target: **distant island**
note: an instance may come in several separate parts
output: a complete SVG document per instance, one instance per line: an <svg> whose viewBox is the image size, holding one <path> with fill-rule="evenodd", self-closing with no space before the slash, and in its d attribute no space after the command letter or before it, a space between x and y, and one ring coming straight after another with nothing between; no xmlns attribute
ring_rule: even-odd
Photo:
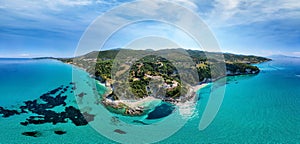
<svg viewBox="0 0 300 144"><path fill-rule="evenodd" d="M108 88L107 93L102 96L101 99L102 104L106 106L106 108L112 112L131 116L144 115L149 109L143 104L150 101L160 100L174 104L184 102L194 98L196 92L201 84L211 82L223 77L228 76L258 74L260 71L258 67L252 65L272 60L267 58L255 56L238 55L226 53L219 53L207 52L196 50L170 49L156 50L158 51L150 50L113 49L115 50L99 51L94 51L78 57L70 58L54 58L66 63L71 64L81 68L88 72L93 77L102 83ZM217 67L221 63L225 63L226 71L221 75L215 74L215 72L210 70L213 66ZM198 78L195 83L193 76L184 74L189 70L195 71ZM219 68L220 72L225 68ZM211 75L218 75L217 78ZM207 55L214 56L208 58ZM183 73L180 75L179 70Z"/></svg>

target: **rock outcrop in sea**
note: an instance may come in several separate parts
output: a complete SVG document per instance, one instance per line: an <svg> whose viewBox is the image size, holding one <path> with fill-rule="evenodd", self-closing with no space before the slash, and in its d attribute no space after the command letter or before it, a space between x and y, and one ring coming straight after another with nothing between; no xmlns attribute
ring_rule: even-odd
<svg viewBox="0 0 300 144"><path fill-rule="evenodd" d="M34 116L30 116L24 121L19 123L24 126L31 124L39 124L50 123L54 124L61 123L67 123L69 119L74 125L79 126L87 125L89 122L94 120L95 115L87 113L88 112L81 113L81 111L73 106L67 106L66 99L67 101L67 95L64 95L68 90L71 94L76 87L74 82L70 82L68 86L61 86L41 95L38 99L25 101L23 105L18 108L20 109L11 110L1 107L0 108L0 114L5 118L15 115L19 115L24 113L28 113L37 114ZM65 109L61 112L57 112L52 109L61 105ZM35 132L27 132L29 133L24 133L24 135L34 135ZM80 97L87 95L83 92L78 95Z"/></svg>

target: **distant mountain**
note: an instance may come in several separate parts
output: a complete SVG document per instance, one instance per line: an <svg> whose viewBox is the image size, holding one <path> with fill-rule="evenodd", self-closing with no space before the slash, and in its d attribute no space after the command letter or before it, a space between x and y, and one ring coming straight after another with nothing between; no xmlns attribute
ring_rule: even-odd
<svg viewBox="0 0 300 144"><path fill-rule="evenodd" d="M126 55L130 56L139 55L143 55L150 52L166 54L183 53L185 52L189 54L192 59L196 61L203 61L207 60L206 54L207 55L211 55L216 59L222 59L222 55L223 56L226 62L232 63L236 62L237 63L244 63L251 64L260 63L266 61L270 61L271 59L263 57L256 56L250 55L240 55L228 53L207 52L203 51L195 50L186 50L182 48L170 49L164 49L158 50L156 51L151 49L143 50L137 50L127 49L117 48L119 49L115 49L103 51L93 51L84 55L76 57L76 58L81 59L85 59L96 58L104 60L109 59L114 59L121 50L123 55ZM66 59L73 59L71 58L65 58ZM61 59L65 59L63 58L61 58Z"/></svg>
<svg viewBox="0 0 300 144"><path fill-rule="evenodd" d="M37 57L35 58L31 58L34 59L57 59L53 57Z"/></svg>
<svg viewBox="0 0 300 144"><path fill-rule="evenodd" d="M281 55L272 55L268 57L273 58L300 58L300 57L293 56Z"/></svg>

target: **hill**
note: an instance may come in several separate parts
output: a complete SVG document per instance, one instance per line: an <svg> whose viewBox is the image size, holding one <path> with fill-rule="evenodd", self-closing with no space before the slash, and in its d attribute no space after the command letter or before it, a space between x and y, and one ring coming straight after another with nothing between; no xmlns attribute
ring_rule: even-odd
<svg viewBox="0 0 300 144"><path fill-rule="evenodd" d="M59 58L63 62L75 65L84 69L97 79L106 85L110 90L107 94L103 96L103 104L117 109L126 107L126 111L124 113L128 115L137 115L142 113L140 108L135 109L129 108L126 105L118 103L117 105L114 101L123 100L136 100L148 97L152 97L173 103L186 101L192 98L194 94L191 88L197 84L214 81L225 76L256 74L260 71L258 67L251 65L253 64L270 61L270 59L262 57L241 55L216 53L193 50L186 50L178 48L179 49L166 49L154 51L152 50L141 50L119 49L103 51L94 51L78 57L72 58Z"/></svg>

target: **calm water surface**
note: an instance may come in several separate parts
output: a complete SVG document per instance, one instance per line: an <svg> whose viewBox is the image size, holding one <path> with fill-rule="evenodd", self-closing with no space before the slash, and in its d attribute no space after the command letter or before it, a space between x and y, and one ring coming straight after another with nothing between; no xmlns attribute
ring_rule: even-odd
<svg viewBox="0 0 300 144"><path fill-rule="evenodd" d="M183 128L170 137L158 143L255 143L299 143L300 137L300 59L292 58L285 58L283 59L274 59L274 61L257 65L261 70L260 74L253 76L242 76L228 77L227 82L225 96L221 107L216 117L209 127L202 131L197 130L200 118L208 100L210 91L210 85L199 91L200 101L197 103L195 116L188 121ZM72 80L72 66L53 60L10 59L0 59L0 106L8 108L14 108L21 105L23 101L36 99L42 94L59 86L69 84ZM29 114L25 114L4 118L0 117L0 123L2 131L0 138L0 143L30 143L34 142L53 143L59 142L64 143L114 143L114 142L97 133L90 125L77 127L71 123L59 124L55 125L49 124L33 125L25 126L19 125L20 121L24 121ZM42 136L34 138L21 135L22 132L35 130L42 131ZM62 129L68 132L64 135L54 135L52 129ZM68 102L72 105L76 104L74 94L69 93L68 96ZM88 75L81 70L77 69L83 74L82 79L89 79ZM81 91L85 91L83 87Z"/></svg>

